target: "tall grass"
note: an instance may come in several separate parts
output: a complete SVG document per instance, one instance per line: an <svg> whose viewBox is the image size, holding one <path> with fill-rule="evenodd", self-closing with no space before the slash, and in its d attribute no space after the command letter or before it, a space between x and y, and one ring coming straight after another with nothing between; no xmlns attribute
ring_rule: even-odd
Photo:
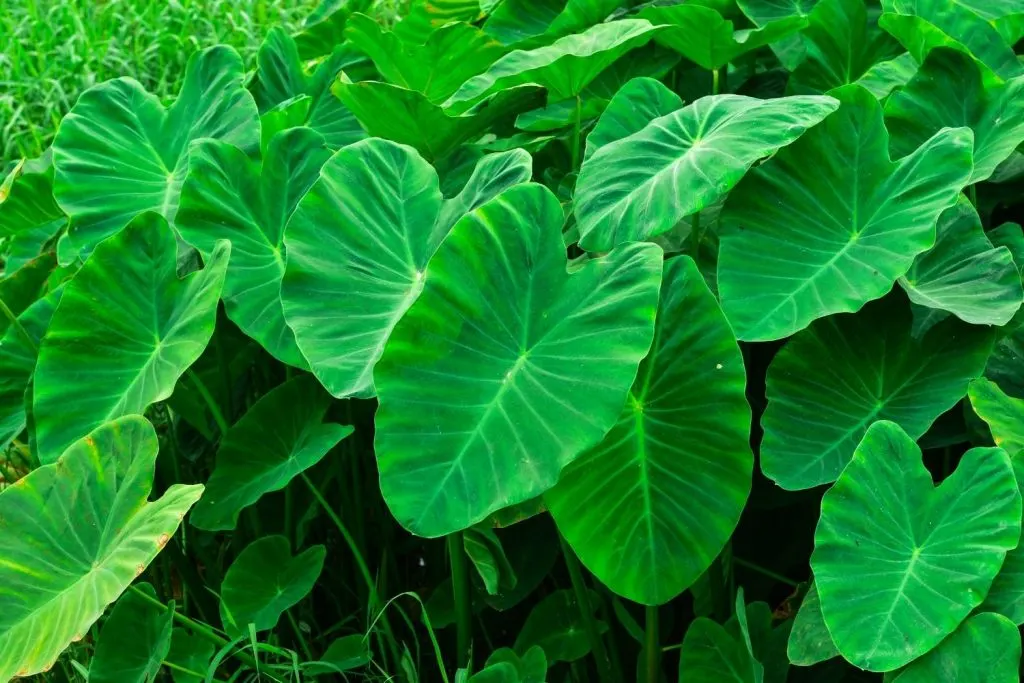
<svg viewBox="0 0 1024 683"><path fill-rule="evenodd" d="M68 111L82 91L99 82L116 76L131 76L163 98L176 92L188 58L197 49L222 42L236 47L249 61L270 26L280 24L293 31L300 25L317 0L0 0L0 170L10 161L21 156L36 156L48 145L62 116Z"/></svg>

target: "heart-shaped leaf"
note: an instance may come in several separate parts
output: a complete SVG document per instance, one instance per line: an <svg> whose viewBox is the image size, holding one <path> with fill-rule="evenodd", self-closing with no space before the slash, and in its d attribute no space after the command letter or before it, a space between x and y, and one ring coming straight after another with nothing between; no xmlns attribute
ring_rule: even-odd
<svg viewBox="0 0 1024 683"><path fill-rule="evenodd" d="M243 508L253 504L266 493L282 489L294 478L317 463L339 442L354 431L354 427L322 422L331 400L310 375L302 375L281 385L262 397L224 436L217 454L216 467L207 484L206 493L192 514L191 522L196 527L213 531L233 529Z"/></svg>
<svg viewBox="0 0 1024 683"><path fill-rule="evenodd" d="M747 176L729 197L722 218L728 229L722 236L719 258L719 286L723 308L741 341L777 340L801 330L814 320L836 312L852 312L889 291L895 281L909 269L915 256L932 246L935 240L935 225L941 212L953 205L971 175L973 134L968 128L942 130L898 163L890 160L881 107L872 94L853 84L830 92L843 103L837 113Z"/></svg>
<svg viewBox="0 0 1024 683"><path fill-rule="evenodd" d="M898 280L914 303L933 309L950 312L968 323L1000 326L1008 323L1020 307L1024 296L1020 274L1009 249L1005 247L994 248L986 236L979 216L971 203L962 194L957 203L941 214L938 220L936 241L933 247L918 256L906 274Z"/></svg>
<svg viewBox="0 0 1024 683"><path fill-rule="evenodd" d="M586 452L565 469L556 486L544 498L560 530L584 564L606 585L623 597L649 605L663 604L685 590L708 568L732 534L749 493L753 458L749 448L750 410L746 402L743 358L726 320L692 260L685 256L667 260L652 348L640 367L617 424L596 447Z"/></svg>
<svg viewBox="0 0 1024 683"><path fill-rule="evenodd" d="M428 101L438 104L442 103L470 78L484 71L507 51L503 45L479 29L464 22L451 23L433 32L424 44L416 44L393 32L387 31L377 22L364 14L355 14L348 22L346 32L347 39L371 58L379 71L388 82L422 93Z"/></svg>
<svg viewBox="0 0 1024 683"><path fill-rule="evenodd" d="M298 345L318 379L334 396L374 396L373 369L393 328L420 293L427 264L453 223L466 213L511 185L527 180L531 172L531 157L520 150L483 157L459 196L443 201L434 169L409 147L373 138L342 149L325 164L320 177L299 204L286 230L287 264L281 293L286 319L296 335Z"/></svg>
<svg viewBox="0 0 1024 683"><path fill-rule="evenodd" d="M860 313L826 317L795 336L775 357L768 370L766 383L767 407L762 418L761 466L766 475L787 490L803 489L834 481L849 461L869 425L876 420L892 420L914 438L922 436L937 417L957 403L965 395L969 382L982 374L993 343L991 331L949 319L938 324L919 340L911 335L911 317L905 302L895 298L869 304Z"/></svg>
<svg viewBox="0 0 1024 683"><path fill-rule="evenodd" d="M954 681L958 683L1018 683L1020 679L1021 637L1014 623L1000 615L989 612L975 615L963 622L956 631L933 650L910 664L893 679L892 683L936 683L940 681Z"/></svg>
<svg viewBox="0 0 1024 683"><path fill-rule="evenodd" d="M202 486L172 485L158 501L148 502L153 481L158 445L155 429L141 416L128 416L105 424L70 446L55 463L42 466L0 493L0 517L7 528L18 532L0 534L0 580L6 589L0 593L0 681L47 671L71 641L81 639L103 612L151 562L175 532L184 515L202 494ZM38 571L40 566L52 567L51 571Z"/></svg>
<svg viewBox="0 0 1024 683"><path fill-rule="evenodd" d="M600 148L638 132L645 127L653 120L682 108L683 103L680 97L655 78L641 77L630 80L618 90L610 101L596 124L587 137L584 160L588 159Z"/></svg>
<svg viewBox="0 0 1024 683"><path fill-rule="evenodd" d="M241 150L223 142L205 141L194 146L190 155L189 173L183 187L175 225L181 237L195 247L208 259L222 239L230 241L233 255L227 271L223 293L227 315L246 333L281 361L300 368L307 368L307 363L295 342L294 333L286 325L280 297L281 283L285 270L284 229L298 202L319 177L321 167L330 156L322 136L307 128L293 128L278 134L270 143L262 164L252 162Z"/></svg>
<svg viewBox="0 0 1024 683"><path fill-rule="evenodd" d="M587 655L591 648L576 594L570 590L558 590L539 601L530 613L516 639L514 649L522 657L535 648L540 648L550 662L570 662L578 660ZM596 592L587 591L591 611L596 613L600 598ZM596 614L592 618L599 633L608 631L608 624L596 618Z"/></svg>
<svg viewBox="0 0 1024 683"><path fill-rule="evenodd" d="M441 159L463 143L480 137L500 119L510 118L542 103L541 91L536 85L525 85L508 89L498 93L479 106L458 115L430 102L422 93L386 83L373 81L352 82L343 78L335 84L333 91L356 116L370 135L383 138L414 147L429 160Z"/></svg>
<svg viewBox="0 0 1024 683"><path fill-rule="evenodd" d="M201 138L219 139L250 153L258 149L258 112L252 97L242 86L243 66L239 55L231 48L219 46L196 53L188 62L181 91L171 106L165 109L157 97L146 92L136 80L124 78L108 81L87 90L63 120L53 144L55 173L54 194L62 209L72 218L67 238L69 251L85 257L100 241L118 231L142 212L155 211L171 222L177 210L181 186L185 179L190 143ZM62 253L62 263L70 260Z"/></svg>
<svg viewBox="0 0 1024 683"><path fill-rule="evenodd" d="M823 497L811 561L825 622L841 655L859 668L875 671L890 671L905 665L940 644L984 598L1006 555L1020 540L1021 498L1009 458L1002 449L974 448L965 453L956 470L937 487L922 462L920 449L896 423L884 421L872 424L844 472Z"/></svg>
<svg viewBox="0 0 1024 683"><path fill-rule="evenodd" d="M735 30L732 21L727 21L713 9L694 4L677 4L673 5L653 5L645 8L638 15L655 25L668 27L657 34L656 39L659 43L678 52L691 61L708 70L717 70L744 54L789 36L806 26L807 20L800 16L792 16L778 19L760 28Z"/></svg>
<svg viewBox="0 0 1024 683"><path fill-rule="evenodd" d="M237 636L247 633L251 624L257 632L273 629L284 612L295 605L310 593L322 570L326 552L323 546L314 546L293 557L286 536L266 536L251 543L242 550L225 574L220 593L221 619L227 634Z"/></svg>
<svg viewBox="0 0 1024 683"><path fill-rule="evenodd" d="M203 271L178 279L175 236L161 216L147 212L111 238L101 243L72 281L67 284L41 345L34 381L34 412L39 461L52 463L68 445L106 421L127 414L141 414L151 404L169 397L178 379L201 354L213 332L218 301L224 282L231 245L224 241L214 249Z"/></svg>
<svg viewBox="0 0 1024 683"><path fill-rule="evenodd" d="M498 510L542 494L555 483L563 467L600 440L616 421L639 363L650 347L661 272L661 250L653 244L628 245L601 258L586 260L568 272L561 232L563 213L557 198L542 186L527 184L513 187L460 220L430 261L419 296L395 327L374 373L380 404L376 418L375 446L384 497L400 524L420 535L431 537L466 528ZM434 405L435 411L423 412L421 405Z"/></svg>
<svg viewBox="0 0 1024 683"><path fill-rule="evenodd" d="M466 81L449 99L446 105L462 111L493 93L524 84L538 84L547 89L549 102L574 98L607 67L625 53L648 42L658 29L643 19L624 19L594 26L581 33L564 36L550 45L530 50L516 50L500 58L485 72Z"/></svg>
<svg viewBox="0 0 1024 683"><path fill-rule="evenodd" d="M89 667L89 681L93 683L148 683L155 680L171 645L174 609L163 609L133 592L127 592L119 599L103 626ZM156 591L149 583L143 583L134 587L150 597L152 601L157 601Z"/></svg>
<svg viewBox="0 0 1024 683"><path fill-rule="evenodd" d="M809 96L762 100L736 95L718 95L700 99L687 106L653 120L637 132L599 148L584 162L577 182L574 207L581 235L580 246L591 251L604 251L624 242L647 239L669 230L685 217L707 207L729 191L755 162L792 142L835 110L839 104L830 97Z"/></svg>
<svg viewBox="0 0 1024 683"><path fill-rule="evenodd" d="M855 82L862 77L877 63L899 54L899 46L892 38L881 31L868 16L864 0L820 0L809 14L807 27L802 32L806 56L793 72L790 81L790 89L795 92L823 92Z"/></svg>
<svg viewBox="0 0 1024 683"><path fill-rule="evenodd" d="M308 98L301 116L293 125L307 125L321 135L329 148L336 149L355 142L365 137L365 133L355 117L330 91L333 82L343 68L364 57L353 49L341 46L333 50L309 75L304 68L295 42L281 27L272 27L257 54L257 72L251 88L260 113L264 115L285 103L299 97ZM262 139L268 141L267 127L264 122Z"/></svg>
<svg viewBox="0 0 1024 683"><path fill-rule="evenodd" d="M931 51L917 73L906 85L887 100L885 108L886 125L891 134L891 148L895 156L899 157L909 153L944 127L968 126L974 130L974 170L971 177L972 183L988 179L999 165L1024 141L1024 76L1005 81L986 83L978 63L962 52L946 48Z"/></svg>

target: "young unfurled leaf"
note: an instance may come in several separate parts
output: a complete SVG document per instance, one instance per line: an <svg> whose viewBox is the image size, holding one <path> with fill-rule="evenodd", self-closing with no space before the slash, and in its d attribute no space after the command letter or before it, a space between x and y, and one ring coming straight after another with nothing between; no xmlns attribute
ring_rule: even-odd
<svg viewBox="0 0 1024 683"><path fill-rule="evenodd" d="M556 197L540 185L524 184L507 190L457 223L429 263L420 294L392 332L374 375L379 398L375 444L383 496L401 525L429 538L466 528L495 511L535 497L555 484L562 468L600 440L616 421L639 363L650 347L661 272L661 250L654 245L628 245L568 269L561 233L563 211Z"/></svg>
<svg viewBox="0 0 1024 683"><path fill-rule="evenodd" d="M854 84L831 92L843 103L838 112L745 177L729 197L721 219L728 229L722 236L719 260L719 286L723 308L740 340L757 341L776 340L801 330L814 320L837 312L852 312L889 291L895 281L911 267L914 257L934 244L937 217L954 203L972 173L973 132L968 128L944 129L898 162L891 162L881 108L873 94Z"/></svg>
<svg viewBox="0 0 1024 683"><path fill-rule="evenodd" d="M792 16L778 19L760 28L734 30L733 22L723 19L721 15L713 9L694 4L675 4L671 5L653 5L645 8L638 15L655 25L666 27L656 35L656 40L661 44L678 52L691 61L708 70L720 69L745 53L786 38L806 26L807 20L801 16Z"/></svg>
<svg viewBox="0 0 1024 683"><path fill-rule="evenodd" d="M103 626L89 668L89 681L93 683L148 683L155 680L171 645L174 610L170 608L161 608L132 592L127 592L118 601ZM149 583L142 583L134 587L156 601L156 592Z"/></svg>
<svg viewBox="0 0 1024 683"><path fill-rule="evenodd" d="M1024 75L1007 81L987 82L978 63L968 55L954 49L943 48L932 50L914 77L888 100L885 107L886 125L891 134L891 147L894 157L901 157L909 153L944 127L969 126L974 132L974 170L971 177L973 183L988 179L999 165L1024 141Z"/></svg>
<svg viewBox="0 0 1024 683"><path fill-rule="evenodd" d="M281 385L262 397L223 437L217 454L216 467L207 484L206 492L190 519L195 527L210 530L225 530L234 528L242 509L257 502L264 494L284 488L294 478L317 463L339 442L353 432L354 427L322 422L331 399L310 375L302 375Z"/></svg>
<svg viewBox="0 0 1024 683"><path fill-rule="evenodd" d="M941 681L954 681L958 683L1018 683L1020 678L1019 667L1021 656L1021 638L1016 626L1009 620L1002 616L988 612L971 616L958 627L955 632L933 650L910 664L892 679L892 683L937 683Z"/></svg>
<svg viewBox="0 0 1024 683"><path fill-rule="evenodd" d="M626 19L594 26L581 33L560 38L551 45L529 50L516 50L499 59L485 72L466 81L449 99L446 106L461 112L495 92L499 92L518 85L538 84L547 89L549 102L574 98L609 65L625 53L648 42L658 30L643 19Z"/></svg>
<svg viewBox="0 0 1024 683"><path fill-rule="evenodd" d="M642 363L617 424L596 447L586 452L565 469L557 485L544 496L553 517L582 562L608 587L629 599L650 605L663 604L685 590L706 570L732 534L749 492L753 457L749 449L750 410L746 402L743 358L726 320L691 259L685 256L667 260L652 348Z"/></svg>
<svg viewBox="0 0 1024 683"><path fill-rule="evenodd" d="M326 551L323 546L314 546L293 557L286 536L266 536L251 543L241 552L226 572L220 594L221 619L225 629L232 637L247 633L249 625L253 625L257 632L273 629L284 612L295 605L310 593L323 567Z"/></svg>
<svg viewBox="0 0 1024 683"><path fill-rule="evenodd" d="M835 485L825 493L811 561L825 622L841 655L857 667L873 671L892 671L927 653L948 636L983 600L1006 555L1020 540L1021 498L1009 457L1002 449L974 448L965 454L954 472L936 487L913 440L896 424L884 421L873 424Z"/></svg>
<svg viewBox="0 0 1024 683"><path fill-rule="evenodd" d="M895 297L870 304L856 314L832 316L818 321L797 335L777 354L769 368L766 382L768 405L762 418L761 466L765 474L786 490L803 489L834 481L847 464L870 424L875 420L892 420L914 438L922 436L935 419L963 397L971 380L981 376L994 339L987 328L969 326L954 319L941 322L919 340L911 335L911 318L906 303Z"/></svg>
<svg viewBox="0 0 1024 683"><path fill-rule="evenodd" d="M72 444L56 462L38 469L0 493L0 516L6 529L17 528L17 533L0 533L0 581L6 588L0 595L0 681L16 676L29 676L49 669L63 649L83 636L104 611L152 561L176 531L184 515L200 496L203 487L174 484L158 501L148 502L153 481L158 445L155 429L141 416L128 416L109 422ZM39 566L53 567L53 571L39 572Z"/></svg>
<svg viewBox="0 0 1024 683"><path fill-rule="evenodd" d="M388 82L421 93L433 104L441 104L470 78L484 71L508 51L500 43L477 28L467 23L451 23L432 32L425 43L417 44L402 38L398 33L387 31L376 21L365 15L357 14L348 20L346 32L349 41L370 56L377 68Z"/></svg>
<svg viewBox="0 0 1024 683"><path fill-rule="evenodd" d="M307 125L322 136L329 148L336 149L365 138L365 133L355 117L331 92L331 87L340 70L366 58L349 46L342 45L335 49L309 75L303 67L295 41L279 26L270 30L257 55L257 72L251 89L262 117L282 104L300 97L308 98L305 111L296 125ZM265 148L270 139L264 126L261 147Z"/></svg>
<svg viewBox="0 0 1024 683"><path fill-rule="evenodd" d="M68 445L108 420L127 414L142 413L149 405L169 397L179 377L199 357L213 333L217 305L224 282L231 246L225 240L214 248L205 268L180 280L177 275L176 240L165 220L155 213L145 213L109 240L104 241L65 289L40 348L34 383L34 408L39 461L52 463Z"/></svg>
<svg viewBox="0 0 1024 683"><path fill-rule="evenodd" d="M240 150L223 142L205 141L194 146L190 155L188 176L182 189L180 205L175 225L182 238L195 246L207 260L221 240L229 240L233 256L228 266L223 295L226 313L245 333L257 341L276 358L293 366L306 369L307 363L295 342L294 333L286 325L280 297L281 283L285 270L284 232L286 223L299 202L319 177L321 168L330 156L322 136L307 128L294 128L278 134L270 143L262 164L253 162Z"/></svg>
<svg viewBox="0 0 1024 683"><path fill-rule="evenodd" d="M1009 249L1002 247L995 248L986 236L979 217L971 203L962 194L957 203L942 213L938 219L936 243L931 248L918 256L906 274L898 280L914 303L941 311L950 312L968 323L999 326L1008 323L1019 309L1024 298L1020 274Z"/></svg>
<svg viewBox="0 0 1024 683"><path fill-rule="evenodd" d="M136 80L125 78L108 81L85 91L63 121L54 142L54 194L61 208L71 217L66 253L80 253L84 259L100 241L121 229L139 214L152 210L172 222L177 210L181 187L186 175L190 143L203 137L221 140L252 154L259 146L258 112L252 97L242 86L243 66L236 51L220 45L200 52L191 57L180 93L171 106L165 109L157 97L146 92ZM62 254L62 264L71 260Z"/></svg>
<svg viewBox="0 0 1024 683"><path fill-rule="evenodd" d="M287 260L281 294L285 316L314 374L334 396L374 396L373 369L393 328L421 292L426 265L453 224L466 213L510 186L530 178L530 156L518 150L484 157L463 191L453 199L442 199L436 173L427 162L408 147L373 138L338 151L323 168L319 179L300 202L286 230Z"/></svg>
<svg viewBox="0 0 1024 683"><path fill-rule="evenodd" d="M638 132L600 147L584 163L577 182L574 209L581 233L580 246L591 251L603 251L627 241L644 240L669 230L683 218L701 210L729 191L756 161L789 144L836 109L839 103L829 97L797 97L763 100L734 95L704 97L687 106L653 120Z"/></svg>

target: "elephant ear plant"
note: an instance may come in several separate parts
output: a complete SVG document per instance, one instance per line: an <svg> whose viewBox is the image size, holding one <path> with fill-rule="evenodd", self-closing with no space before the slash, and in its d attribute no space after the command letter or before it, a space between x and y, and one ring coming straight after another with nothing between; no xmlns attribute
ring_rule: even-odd
<svg viewBox="0 0 1024 683"><path fill-rule="evenodd" d="M1024 8L1013 2L831 0L637 3L624 0L411 0L399 19L371 0L326 1L294 36L274 27L251 65L226 46L207 46L193 55L178 97L162 102L127 74L81 93L45 155L6 166L0 198L0 678L125 683L346 680L463 683L1019 682L1024 599L1021 492L1024 487L1024 233L1019 225L1024 188Z"/></svg>

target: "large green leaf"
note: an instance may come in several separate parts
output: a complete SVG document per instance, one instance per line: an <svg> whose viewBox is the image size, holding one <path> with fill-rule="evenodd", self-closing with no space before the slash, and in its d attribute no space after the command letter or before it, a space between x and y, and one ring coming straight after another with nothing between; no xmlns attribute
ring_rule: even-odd
<svg viewBox="0 0 1024 683"><path fill-rule="evenodd" d="M931 52L915 76L901 89L888 99L885 109L886 125L891 134L891 150L899 158L909 153L944 127L968 126L974 130L974 170L971 177L972 183L988 179L994 171L1024 140L1024 75L1005 82L985 83L979 65L967 55L957 50L942 48Z"/></svg>
<svg viewBox="0 0 1024 683"><path fill-rule="evenodd" d="M503 91L472 109L458 115L431 102L421 93L390 84L376 81L351 82L343 77L334 87L334 92L357 117L366 130L372 135L414 147L429 160L441 159L461 144L481 137L498 121L504 118L512 118L523 111L534 108L541 103L541 91L536 85L524 85Z"/></svg>
<svg viewBox="0 0 1024 683"><path fill-rule="evenodd" d="M568 268L561 233L563 211L556 197L542 186L527 184L513 187L460 220L430 261L420 295L394 329L374 374L381 405L377 411L375 446L383 494L398 522L421 536L438 536L470 526L495 511L530 499L553 487L563 467L600 440L616 421L639 363L651 345L661 272L661 250L653 244L629 245Z"/></svg>
<svg viewBox="0 0 1024 683"><path fill-rule="evenodd" d="M218 451L215 470L207 483L206 493L193 513L191 521L194 526L212 531L233 529L243 508L253 504L264 494L284 488L296 476L317 463L340 441L353 432L354 427L322 422L331 399L309 375L301 375L274 389L259 400L224 436Z"/></svg>
<svg viewBox="0 0 1024 683"><path fill-rule="evenodd" d="M257 632L273 629L284 612L295 605L311 592L322 570L326 552L324 546L313 546L293 557L286 536L265 536L247 545L227 570L220 591L220 609L222 622L227 633L234 636L246 634L251 624Z"/></svg>
<svg viewBox="0 0 1024 683"><path fill-rule="evenodd" d="M1020 545L1009 551L980 609L998 613L1008 618L1016 625L1024 624L1024 545ZM1012 452L1011 460L1019 489L1024 489L1024 452ZM975 405L975 397L972 383L972 404L977 413L979 406Z"/></svg>
<svg viewBox="0 0 1024 683"><path fill-rule="evenodd" d="M1005 617L992 613L982 613L970 617L959 626L956 631L933 650L910 664L891 683L1018 683L1020 679L1021 637L1015 625Z"/></svg>
<svg viewBox="0 0 1024 683"><path fill-rule="evenodd" d="M154 429L143 417L128 416L105 424L69 447L56 463L41 467L0 493L0 516L7 530L0 537L0 582L5 587L0 593L0 680L35 674L49 669L68 644L85 636L90 627L158 554L202 492L202 486L172 485L158 501L147 502L152 487L158 443Z"/></svg>
<svg viewBox="0 0 1024 683"><path fill-rule="evenodd" d="M574 209L579 225L581 247L593 251L605 251L622 242L646 239L667 231L685 217L707 207L729 191L756 161L795 141L809 127L816 125L837 108L838 103L830 97L811 96L762 100L736 95L719 95L699 99L688 106L652 120L638 132L601 147L584 162L577 182Z"/></svg>
<svg viewBox="0 0 1024 683"><path fill-rule="evenodd" d="M753 459L749 448L750 410L746 402L743 358L723 314L692 260L684 256L667 261L652 348L641 365L619 420L602 442L566 467L557 485L545 495L546 503L560 530L585 565L608 587L628 599L651 605L665 603L686 589L705 571L731 536L749 494Z"/></svg>
<svg viewBox="0 0 1024 683"><path fill-rule="evenodd" d="M510 186L530 178L530 156L520 150L483 157L460 195L443 201L434 169L409 147L373 138L338 151L324 167L320 177L299 204L286 230L287 262L281 295L287 322L294 331L299 346L318 379L334 396L374 396L373 369L393 328L422 290L426 265L453 224L466 213Z"/></svg>
<svg viewBox="0 0 1024 683"><path fill-rule="evenodd" d="M890 671L905 665L938 645L983 600L1008 551L1016 546L1020 537L1021 499L1009 458L1002 449L980 448L969 449L951 475L936 488L914 441L895 423L885 421L873 424L835 485L824 494L811 562L821 602L822 615L837 647L847 661L869 671Z"/></svg>
<svg viewBox="0 0 1024 683"><path fill-rule="evenodd" d="M936 243L929 250L917 256L911 267L898 281L914 303L941 311L947 311L969 323L1000 326L1008 323L1020 307L1024 294L1018 269L1008 247L994 248L986 236L979 216L971 203L962 194L959 201L938 218Z"/></svg>
<svg viewBox="0 0 1024 683"><path fill-rule="evenodd" d="M26 391L36 366L40 342L48 327L64 288L59 288L33 304L18 317L19 325L10 327L0 340L0 444L6 444L19 435L26 425Z"/></svg>
<svg viewBox="0 0 1024 683"><path fill-rule="evenodd" d="M330 156L322 136L307 128L293 128L280 133L271 140L263 164L252 162L241 150L223 142L205 141L196 145L191 151L188 176L182 189L180 205L175 225L181 237L195 247L208 259L222 239L230 241L233 253L224 284L223 297L227 314L242 330L280 360L303 369L308 366L295 342L294 334L286 325L280 297L281 283L285 270L284 230L287 222L298 203L317 179L324 163Z"/></svg>
<svg viewBox="0 0 1024 683"><path fill-rule="evenodd" d="M585 159L589 159L599 148L639 132L653 120L682 108L683 103L681 98L658 80L646 77L639 77L629 81L618 90L587 137Z"/></svg>
<svg viewBox="0 0 1024 683"><path fill-rule="evenodd" d="M919 62L923 62L928 52L935 47L947 46L969 53L993 73L1003 78L1012 78L1022 73L1022 69L1012 49L1003 38L993 24L960 0L883 0L882 5L886 13L879 20L879 24L906 46Z"/></svg>
<svg viewBox="0 0 1024 683"><path fill-rule="evenodd" d="M220 46L201 51L190 59L179 95L166 110L157 97L146 92L137 81L127 78L111 80L87 90L63 120L53 144L55 173L54 193L59 205L72 218L67 238L72 252L86 255L106 237L119 230L141 212L154 211L173 222L177 209L181 187L186 175L189 144L198 139L211 138L230 143L249 153L259 148L258 111L251 95L242 86L243 66L239 55L231 48Z"/></svg>
<svg viewBox="0 0 1024 683"><path fill-rule="evenodd" d="M346 35L349 41L370 56L380 73L389 82L421 93L431 102L439 104L447 99L468 79L482 72L507 52L503 45L478 28L463 22L449 24L431 33L425 44L416 44L402 38L399 34L385 30L378 22L362 14L356 14L349 20Z"/></svg>
<svg viewBox="0 0 1024 683"><path fill-rule="evenodd" d="M768 405L762 418L761 466L766 475L787 490L803 489L834 481L850 459L871 422L890 419L915 438L922 436L937 417L957 403L967 391L968 383L982 374L994 340L990 331L949 319L938 324L919 340L911 335L912 320L905 302L895 297L870 304L858 313L834 316L819 320L793 338L776 356L767 372L766 389Z"/></svg>
<svg viewBox="0 0 1024 683"><path fill-rule="evenodd" d="M792 74L790 88L797 92L809 91L823 92L855 82L867 73L872 66L899 53L899 45L889 36L877 29L869 19L864 0L820 0L808 16L808 24L803 34L806 56Z"/></svg>
<svg viewBox="0 0 1024 683"><path fill-rule="evenodd" d="M40 462L53 462L67 446L105 421L124 415L143 412L149 405L169 397L179 377L199 357L213 333L217 305L226 272L231 245L224 241L215 249L203 270L179 280L176 273L176 241L172 231L161 216L147 212L100 246L65 289L40 348L34 383L34 410Z"/></svg>
<svg viewBox="0 0 1024 683"><path fill-rule="evenodd" d="M304 123L322 135L327 145L336 149L364 138L365 133L352 113L331 93L330 88L339 71L357 58L366 59L351 49L337 48L315 68L312 74L306 74L295 42L281 27L273 27L267 35L257 54L257 72L251 88L261 116L284 103L299 97L308 97L308 103L299 123ZM265 123L263 137L268 137Z"/></svg>
<svg viewBox="0 0 1024 683"><path fill-rule="evenodd" d="M708 70L717 70L744 54L789 36L806 26L807 20L800 16L785 17L767 24L761 28L734 30L733 22L723 19L721 15L713 9L694 4L676 4L672 5L653 5L645 8L638 15L655 25L668 27L656 34L656 39L660 44L675 50L691 61Z"/></svg>
<svg viewBox="0 0 1024 683"><path fill-rule="evenodd" d="M120 598L102 628L89 669L89 683L148 683L155 680L171 645L174 609L163 609L133 592L127 592ZM150 584L144 583L134 587L156 601L156 592Z"/></svg>
<svg viewBox="0 0 1024 683"><path fill-rule="evenodd" d="M935 240L935 225L941 212L954 204L972 169L972 131L967 128L942 130L900 161L891 162L881 108L874 96L860 86L850 85L831 92L842 102L839 112L748 175L728 198L722 218L728 230L722 237L719 259L719 286L723 308L740 340L759 341L778 339L797 332L816 319L833 313L854 311L889 291L896 280L910 268L915 256L932 246Z"/></svg>
<svg viewBox="0 0 1024 683"><path fill-rule="evenodd" d="M825 624L821 611L821 605L816 586L812 583L801 604L793 623L788 642L787 652L788 660L795 666L810 666L837 657L839 653Z"/></svg>
<svg viewBox="0 0 1024 683"><path fill-rule="evenodd" d="M648 42L659 29L642 19L625 19L594 26L581 33L569 35L559 39L550 45L530 50L516 50L500 58L485 72L466 81L449 99L447 105L462 111L493 93L524 84L539 84L548 90L548 99L552 102L576 97L607 67L625 53Z"/></svg>

